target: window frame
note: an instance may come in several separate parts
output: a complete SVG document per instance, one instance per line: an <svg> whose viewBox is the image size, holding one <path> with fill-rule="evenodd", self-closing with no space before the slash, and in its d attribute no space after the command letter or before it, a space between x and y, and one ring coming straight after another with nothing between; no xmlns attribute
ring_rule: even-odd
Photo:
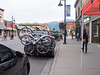
<svg viewBox="0 0 100 75"><path fill-rule="evenodd" d="M98 28L99 26L97 24L93 25L93 37L95 37L95 38L98 37L100 35L98 34L98 29L100 29ZM96 29L94 29L96 25ZM94 31L96 30L96 33ZM96 35L95 35L96 34Z"/></svg>

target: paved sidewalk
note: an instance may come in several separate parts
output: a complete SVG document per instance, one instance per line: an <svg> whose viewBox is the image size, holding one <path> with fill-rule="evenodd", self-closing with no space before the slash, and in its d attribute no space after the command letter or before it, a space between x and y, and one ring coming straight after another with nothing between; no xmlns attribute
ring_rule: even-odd
<svg viewBox="0 0 100 75"><path fill-rule="evenodd" d="M54 60L50 73L50 75L100 75L100 45L98 44L93 43L89 44L88 45L88 50L87 54L83 53L82 52L83 58L83 67L81 71L80 69L81 53L81 42L79 41L74 40L76 39L72 40L70 39L68 40L67 38L67 44L63 44L63 40L59 41L61 42L61 44L58 49L58 51Z"/></svg>

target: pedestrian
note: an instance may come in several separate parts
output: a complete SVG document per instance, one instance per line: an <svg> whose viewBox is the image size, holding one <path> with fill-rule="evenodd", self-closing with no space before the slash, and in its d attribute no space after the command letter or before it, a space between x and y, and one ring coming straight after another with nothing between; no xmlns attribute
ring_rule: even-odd
<svg viewBox="0 0 100 75"><path fill-rule="evenodd" d="M5 32L5 40L7 40L7 32Z"/></svg>
<svg viewBox="0 0 100 75"><path fill-rule="evenodd" d="M72 33L72 40L73 38L73 31Z"/></svg>
<svg viewBox="0 0 100 75"><path fill-rule="evenodd" d="M77 32L77 41L79 41L79 32Z"/></svg>
<svg viewBox="0 0 100 75"><path fill-rule="evenodd" d="M13 33L10 38L12 41L13 37Z"/></svg>
<svg viewBox="0 0 100 75"><path fill-rule="evenodd" d="M3 40L5 40L5 33L4 31Z"/></svg>
<svg viewBox="0 0 100 75"><path fill-rule="evenodd" d="M4 40L6 40L7 35L5 31L4 33L4 37L3 35Z"/></svg>
<svg viewBox="0 0 100 75"><path fill-rule="evenodd" d="M84 29L83 34L83 54L84 52L84 45L85 47L85 52L87 55L87 51L88 39L88 32L87 34L86 29Z"/></svg>

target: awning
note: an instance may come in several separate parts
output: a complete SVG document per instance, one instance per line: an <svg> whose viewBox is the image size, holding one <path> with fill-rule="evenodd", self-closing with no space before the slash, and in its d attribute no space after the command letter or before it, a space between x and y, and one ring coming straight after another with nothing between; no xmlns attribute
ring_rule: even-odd
<svg viewBox="0 0 100 75"><path fill-rule="evenodd" d="M85 15L100 15L100 0L89 0L88 3L86 3L83 7L82 14Z"/></svg>
<svg viewBox="0 0 100 75"><path fill-rule="evenodd" d="M12 29L13 28L8 28L8 26L6 30L12 30ZM16 29L14 27L13 30L15 30L16 32Z"/></svg>

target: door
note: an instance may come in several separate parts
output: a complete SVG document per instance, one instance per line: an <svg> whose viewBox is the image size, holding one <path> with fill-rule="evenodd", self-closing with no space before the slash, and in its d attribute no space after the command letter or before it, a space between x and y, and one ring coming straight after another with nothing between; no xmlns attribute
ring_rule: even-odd
<svg viewBox="0 0 100 75"><path fill-rule="evenodd" d="M92 27L92 42L97 43L99 43L99 25L97 24L93 24Z"/></svg>
<svg viewBox="0 0 100 75"><path fill-rule="evenodd" d="M9 48L4 46L5 45L0 45L0 75L21 75L21 64L19 60L18 62L18 57L14 57L14 53L10 51L12 50L10 49Z"/></svg>

